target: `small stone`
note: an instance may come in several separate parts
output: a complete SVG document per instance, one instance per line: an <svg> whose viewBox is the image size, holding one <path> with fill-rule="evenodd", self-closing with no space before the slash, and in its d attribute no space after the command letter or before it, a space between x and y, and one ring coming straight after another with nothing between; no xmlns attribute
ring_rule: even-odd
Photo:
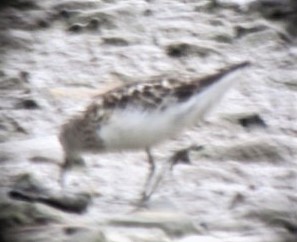
<svg viewBox="0 0 297 242"><path fill-rule="evenodd" d="M229 207L231 209L235 208L236 207L241 203L243 203L245 199L245 196L241 193L236 193L236 194L233 198Z"/></svg>
<svg viewBox="0 0 297 242"><path fill-rule="evenodd" d="M33 203L39 202L57 209L70 213L76 213L80 214L85 212L91 200L91 196L87 194L75 194L69 195L67 194L62 196L46 194L46 192L41 190L32 191L28 191L25 189L14 189L9 192L10 198L17 200ZM36 189L40 189L39 187Z"/></svg>
<svg viewBox="0 0 297 242"><path fill-rule="evenodd" d="M104 44L106 44L116 46L125 46L129 45L129 42L127 40L120 37L104 37L103 40Z"/></svg>
<svg viewBox="0 0 297 242"><path fill-rule="evenodd" d="M48 28L50 25L49 21L42 19L37 21L37 26L43 28Z"/></svg>
<svg viewBox="0 0 297 242"><path fill-rule="evenodd" d="M145 15L143 16L149 16L153 15L153 11L150 9L146 9L148 10L145 10L143 14Z"/></svg>
<svg viewBox="0 0 297 242"><path fill-rule="evenodd" d="M20 78L25 82L28 82L28 80L30 76L30 74L29 73L25 71L21 71L19 74Z"/></svg>
<svg viewBox="0 0 297 242"><path fill-rule="evenodd" d="M177 43L179 44L174 44L170 45L166 48L166 52L170 57L179 58L188 55L190 51L190 46L188 44L184 43Z"/></svg>
<svg viewBox="0 0 297 242"><path fill-rule="evenodd" d="M75 24L71 25L68 29L69 31L79 33L77 32L81 32L84 26L81 24Z"/></svg>
<svg viewBox="0 0 297 242"><path fill-rule="evenodd" d="M27 99L25 100L24 100L16 106L20 107L18 108L30 109L30 110L34 109L38 109L39 107L40 106L36 103L37 102L31 99Z"/></svg>
<svg viewBox="0 0 297 242"><path fill-rule="evenodd" d="M266 128L267 126L263 119L257 114L254 114L254 115L243 117L238 120L238 121L244 128L248 128L257 126L259 127Z"/></svg>
<svg viewBox="0 0 297 242"><path fill-rule="evenodd" d="M72 227L68 227L64 228L64 230L65 234L70 235L72 235L78 232L80 229L79 227L75 227L71 226Z"/></svg>
<svg viewBox="0 0 297 242"><path fill-rule="evenodd" d="M99 28L100 24L100 23L99 19L95 18L91 19L89 23L88 23L86 27L91 30L97 30Z"/></svg>
<svg viewBox="0 0 297 242"><path fill-rule="evenodd" d="M69 18L70 16L70 12L68 10L64 9L62 9L59 13L59 15L65 18Z"/></svg>
<svg viewBox="0 0 297 242"><path fill-rule="evenodd" d="M34 156L30 158L30 161L38 163L48 163L50 164L55 163L55 160L51 159L47 157L39 156Z"/></svg>

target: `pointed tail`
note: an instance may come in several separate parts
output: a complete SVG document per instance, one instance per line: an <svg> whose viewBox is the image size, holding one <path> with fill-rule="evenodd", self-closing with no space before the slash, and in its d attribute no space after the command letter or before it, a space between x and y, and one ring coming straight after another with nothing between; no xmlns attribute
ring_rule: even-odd
<svg viewBox="0 0 297 242"><path fill-rule="evenodd" d="M248 61L244 61L244 62L239 63L219 70L217 73L198 80L199 84L199 88L200 90L208 87L215 83L220 81L223 78L229 74L235 71L251 65L252 64Z"/></svg>
<svg viewBox="0 0 297 242"><path fill-rule="evenodd" d="M187 101L183 104L182 112L187 118L186 122L194 124L200 119L204 118L221 100L228 90L232 87L235 82L239 77L236 71L242 68L249 66L251 62L245 61L240 63L239 63L220 70L216 73L212 75L207 76L201 79L201 78L195 80L191 83L195 83L196 89L192 92L193 97Z"/></svg>

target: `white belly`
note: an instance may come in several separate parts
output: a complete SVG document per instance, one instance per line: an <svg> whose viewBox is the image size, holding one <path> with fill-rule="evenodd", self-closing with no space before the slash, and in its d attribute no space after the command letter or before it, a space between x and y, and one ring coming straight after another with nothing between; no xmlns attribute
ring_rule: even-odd
<svg viewBox="0 0 297 242"><path fill-rule="evenodd" d="M173 137L182 127L175 124L175 119L171 113L154 111L150 112L134 108L136 109L130 109L119 111L115 111L107 125L98 130L98 134L103 141L107 150L141 149L155 145L165 140Z"/></svg>

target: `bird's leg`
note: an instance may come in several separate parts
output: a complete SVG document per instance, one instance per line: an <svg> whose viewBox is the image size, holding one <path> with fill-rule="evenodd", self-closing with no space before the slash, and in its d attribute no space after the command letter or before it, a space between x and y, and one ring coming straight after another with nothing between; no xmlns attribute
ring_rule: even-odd
<svg viewBox="0 0 297 242"><path fill-rule="evenodd" d="M156 190L163 179L167 171L170 170L171 164L172 163L166 162L163 166L161 170L154 180L153 184L149 187L151 187L149 193L146 192L145 197L144 195L143 201L147 201L155 191Z"/></svg>
<svg viewBox="0 0 297 242"><path fill-rule="evenodd" d="M65 183L65 178L67 171L71 169L72 167L77 166L84 166L85 164L85 163L82 157L78 155L74 154L70 155L65 155L64 163L62 164L61 169L59 180L60 185L63 187L64 187Z"/></svg>
<svg viewBox="0 0 297 242"><path fill-rule="evenodd" d="M148 199L151 194L148 195L147 191L151 182L152 179L155 172L155 164L153 156L152 156L150 148L146 148L145 151L147 155L148 161L150 167L149 168L150 170L145 182L144 193L143 191L142 200L144 201Z"/></svg>

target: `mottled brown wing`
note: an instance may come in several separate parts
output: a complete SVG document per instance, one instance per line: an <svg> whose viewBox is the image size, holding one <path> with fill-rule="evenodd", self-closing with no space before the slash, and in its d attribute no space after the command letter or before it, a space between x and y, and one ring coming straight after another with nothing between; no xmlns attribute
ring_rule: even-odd
<svg viewBox="0 0 297 242"><path fill-rule="evenodd" d="M104 108L110 109L119 108L124 108L128 106L138 106L147 109L156 108L161 105L166 97L172 96L173 91L172 87L173 85L172 83L170 87L162 84L159 80L154 82L146 83L139 83L127 86L122 87L105 94L101 97L102 99ZM167 84L170 82L166 81Z"/></svg>
<svg viewBox="0 0 297 242"><path fill-rule="evenodd" d="M132 84L118 88L97 97L101 100L102 104L101 104L104 109L124 108L128 106L138 106L146 109L162 107L169 104L168 102L184 102L194 95L204 90L218 81L231 72L246 66L249 65L249 62L241 62L243 63L236 64L220 70L216 73L205 77L192 79L192 80L163 79L145 83L138 83Z"/></svg>

